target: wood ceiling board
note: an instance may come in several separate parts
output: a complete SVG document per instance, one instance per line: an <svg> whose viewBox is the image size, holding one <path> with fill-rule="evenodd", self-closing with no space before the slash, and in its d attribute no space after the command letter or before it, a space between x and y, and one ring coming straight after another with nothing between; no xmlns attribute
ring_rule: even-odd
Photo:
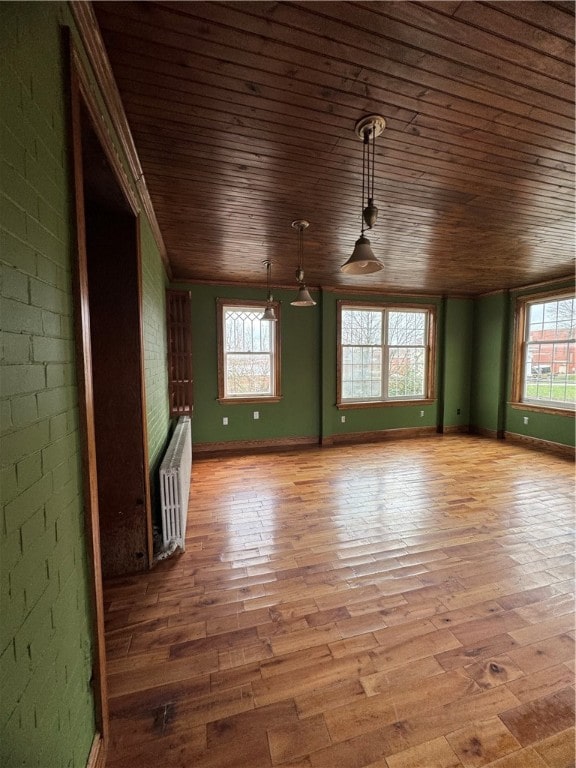
<svg viewBox="0 0 576 768"><path fill-rule="evenodd" d="M573 15L568 4L548 3L281 2L95 3L95 7L176 279L262 284L262 258L273 258L273 282L292 284L297 254L292 219L305 218L312 223L304 238L306 278L310 285L470 295L570 275L574 262ZM384 114L388 127L376 145L375 201L381 212L375 228L367 233L386 270L366 277L347 277L339 271L359 234L362 147L353 130L356 119L373 112Z"/></svg>

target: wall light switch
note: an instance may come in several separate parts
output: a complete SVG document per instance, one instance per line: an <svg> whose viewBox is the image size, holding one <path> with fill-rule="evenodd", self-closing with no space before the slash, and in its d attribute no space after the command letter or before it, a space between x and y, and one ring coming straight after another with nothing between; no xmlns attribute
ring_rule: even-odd
<svg viewBox="0 0 576 768"><path fill-rule="evenodd" d="M222 422L223 425L226 426L228 425L228 417L223 417Z"/></svg>
<svg viewBox="0 0 576 768"><path fill-rule="evenodd" d="M255 411L254 410L253 415L254 420L258 420L259 418L259 411Z"/></svg>
<svg viewBox="0 0 576 768"><path fill-rule="evenodd" d="M524 425L527 425L529 422L529 417L525 416L524 415L523 420Z"/></svg>
<svg viewBox="0 0 576 768"><path fill-rule="evenodd" d="M346 421L346 417L345 415L341 415L341 423L345 423Z"/></svg>

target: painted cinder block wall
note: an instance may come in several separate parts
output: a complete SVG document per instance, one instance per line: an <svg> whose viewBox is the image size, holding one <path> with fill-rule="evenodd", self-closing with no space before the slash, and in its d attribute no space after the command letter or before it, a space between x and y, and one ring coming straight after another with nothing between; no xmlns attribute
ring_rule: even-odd
<svg viewBox="0 0 576 768"><path fill-rule="evenodd" d="M0 765L8 767L69 768L85 767L95 730L94 705L90 683L93 655L89 597L89 570L85 552L81 457L73 332L72 267L74 255L74 230L67 117L67 78L60 25L75 28L67 3L0 3L1 79L0 106L0 236L2 359L0 402L1 435L0 602ZM156 461L167 439L168 420L164 294L166 276L146 221L140 221L143 258L143 323L149 451L151 463Z"/></svg>

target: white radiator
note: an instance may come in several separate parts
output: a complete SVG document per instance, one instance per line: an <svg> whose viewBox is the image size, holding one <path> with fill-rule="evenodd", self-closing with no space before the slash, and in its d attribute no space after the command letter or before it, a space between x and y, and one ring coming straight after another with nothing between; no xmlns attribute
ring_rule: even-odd
<svg viewBox="0 0 576 768"><path fill-rule="evenodd" d="M183 551L185 548L185 540L189 493L190 489L192 456L190 416L180 416L160 468L160 478L163 544L164 548L179 546Z"/></svg>

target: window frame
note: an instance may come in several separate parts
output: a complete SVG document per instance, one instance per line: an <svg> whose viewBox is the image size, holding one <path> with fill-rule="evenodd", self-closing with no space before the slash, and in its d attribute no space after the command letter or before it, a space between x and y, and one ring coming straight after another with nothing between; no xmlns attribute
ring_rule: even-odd
<svg viewBox="0 0 576 768"><path fill-rule="evenodd" d="M564 408L555 401L545 401L541 403L523 399L525 362L527 353L528 311L530 305L571 298L576 300L576 295L574 289L563 289L520 296L516 297L514 317L511 398L509 405L514 409L559 415L574 416L576 411L575 406L569 403Z"/></svg>
<svg viewBox="0 0 576 768"><path fill-rule="evenodd" d="M336 407L341 410L362 408L407 406L414 405L428 405L435 402L436 375L436 319L437 307L433 304L407 303L367 303L358 301L338 300L337 305L337 320ZM342 311L347 309L354 309L378 311L385 313L392 311L419 311L426 312L428 316L426 345L425 346L425 365L426 369L425 390L424 396L418 398L411 396L400 398L393 398L383 397L379 399L361 400L342 399L342 359L343 355L342 334ZM384 350L388 345L383 343L383 367L385 357Z"/></svg>
<svg viewBox="0 0 576 768"><path fill-rule="evenodd" d="M274 403L281 401L281 309L279 301L271 301L278 321L263 321L274 325L273 337L274 341L274 348L272 360L273 380L273 394L269 395L225 396L225 385L224 312L226 308L247 309L261 308L263 313L268 301L218 298L216 302L217 308L217 347L218 369L218 402L225 404Z"/></svg>

